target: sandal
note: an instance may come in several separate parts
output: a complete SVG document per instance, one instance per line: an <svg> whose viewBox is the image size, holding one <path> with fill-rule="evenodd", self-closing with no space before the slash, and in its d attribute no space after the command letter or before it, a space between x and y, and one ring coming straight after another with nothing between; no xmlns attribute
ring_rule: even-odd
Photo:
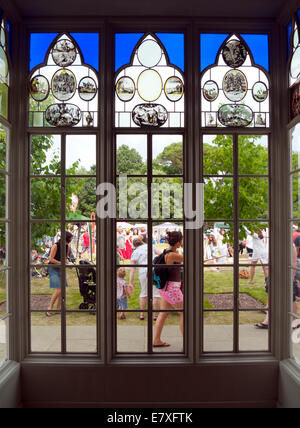
<svg viewBox="0 0 300 428"><path fill-rule="evenodd" d="M265 329L265 330L269 329L269 326L267 324L261 323L257 323L259 324L255 324L255 327L259 329Z"/></svg>
<svg viewBox="0 0 300 428"><path fill-rule="evenodd" d="M169 347L171 346L171 345L165 342L162 343L158 345L154 345L153 343L153 348Z"/></svg>

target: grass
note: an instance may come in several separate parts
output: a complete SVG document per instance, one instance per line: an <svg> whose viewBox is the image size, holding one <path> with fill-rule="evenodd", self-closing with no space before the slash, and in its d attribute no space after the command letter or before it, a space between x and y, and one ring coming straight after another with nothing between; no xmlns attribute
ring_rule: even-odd
<svg viewBox="0 0 300 428"><path fill-rule="evenodd" d="M222 267L218 272L213 270L213 267L205 266L204 285L204 294L212 294L233 293L233 268L226 266ZM248 294L266 305L267 299L262 268L257 266L253 285L248 285L248 280L240 279L240 292ZM66 292L66 306L68 311L78 310L80 304L83 300L80 294L78 280L75 269L67 269L67 276L68 286ZM204 314L204 321L206 325L213 324L218 324L231 325L233 322L233 314L230 312L213 312ZM32 278L31 285L31 291L32 295L46 295L51 296L53 292L49 287L49 277L44 278ZM95 325L95 316L88 313L67 313L67 325ZM32 325L60 325L60 316L55 316L48 318L45 317L45 310L48 308L43 308L40 313L32 313ZM134 275L134 290L128 302L128 309L133 310L139 310L140 306L139 298L140 290L140 286L137 268ZM250 312L240 311L240 324L251 324L262 321L265 316L258 311ZM147 322L138 320L139 313L126 313L126 320L118 320L118 325L139 325ZM168 315L167 325L178 325L179 321L179 315L176 313ZM4 280L0 284L0 301L6 298L5 287ZM204 309L214 309L212 304L204 297ZM130 268L127 267L126 278L129 285L129 280ZM129 260L124 263L130 264Z"/></svg>

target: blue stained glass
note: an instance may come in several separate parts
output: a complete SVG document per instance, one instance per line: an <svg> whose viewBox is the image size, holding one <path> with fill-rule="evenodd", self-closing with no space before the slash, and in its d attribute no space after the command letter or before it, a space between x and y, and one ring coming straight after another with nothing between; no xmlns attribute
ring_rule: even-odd
<svg viewBox="0 0 300 428"><path fill-rule="evenodd" d="M115 34L115 72L121 67L125 65L130 63L130 59L133 51L136 45L141 38L145 34L141 33L122 33L118 34Z"/></svg>
<svg viewBox="0 0 300 428"><path fill-rule="evenodd" d="M288 45L288 57L290 54L291 41L292 27L292 21L290 22L289 23L287 27L287 31Z"/></svg>
<svg viewBox="0 0 300 428"><path fill-rule="evenodd" d="M229 35L230 34L207 34L203 33L200 37L201 60L201 72L209 66L214 64L216 61L216 57L219 50L221 46Z"/></svg>
<svg viewBox="0 0 300 428"><path fill-rule="evenodd" d="M184 34L172 33L156 33L156 35L160 40L164 46L168 54L169 58L171 64L175 65L184 71Z"/></svg>
<svg viewBox="0 0 300 428"><path fill-rule="evenodd" d="M84 61L87 65L91 65L93 67L97 70L99 70L99 33L70 33L71 35L77 43L84 57Z"/></svg>
<svg viewBox="0 0 300 428"><path fill-rule="evenodd" d="M7 32L8 36L8 49L10 56L11 59L12 57L12 25L9 19L6 19Z"/></svg>
<svg viewBox="0 0 300 428"><path fill-rule="evenodd" d="M92 66L97 70L99 69L99 33L72 33L71 35L77 43L83 55L85 63ZM32 33L30 43L30 71L36 66L44 62L49 47L59 33Z"/></svg>
<svg viewBox="0 0 300 428"><path fill-rule="evenodd" d="M297 13L299 21L300 21L300 9L298 9Z"/></svg>
<svg viewBox="0 0 300 428"><path fill-rule="evenodd" d="M44 62L46 54L50 45L53 41L58 35L58 33L32 33L30 37L30 70L31 70L38 65Z"/></svg>
<svg viewBox="0 0 300 428"><path fill-rule="evenodd" d="M245 41L248 45L252 53L254 58L255 64L264 67L269 72L269 36L265 34L241 34L241 36Z"/></svg>

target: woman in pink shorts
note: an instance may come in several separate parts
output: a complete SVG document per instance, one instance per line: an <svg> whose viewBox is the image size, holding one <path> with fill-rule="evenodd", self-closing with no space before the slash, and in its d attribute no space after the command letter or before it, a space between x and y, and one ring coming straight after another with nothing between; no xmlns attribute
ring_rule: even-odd
<svg viewBox="0 0 300 428"><path fill-rule="evenodd" d="M181 276L182 267L170 267L168 280L164 289L158 291L161 297L161 303L160 310L183 309L183 298ZM178 253L178 249L183 246L183 236L181 232L169 232L168 239L169 245L168 254L165 255L165 261L166 265L183 265L183 255ZM169 313L167 312L160 312L156 322L155 333L153 343L153 347L167 347L171 345L161 340L161 336L164 325ZM183 335L183 312L180 312L180 326L181 332Z"/></svg>

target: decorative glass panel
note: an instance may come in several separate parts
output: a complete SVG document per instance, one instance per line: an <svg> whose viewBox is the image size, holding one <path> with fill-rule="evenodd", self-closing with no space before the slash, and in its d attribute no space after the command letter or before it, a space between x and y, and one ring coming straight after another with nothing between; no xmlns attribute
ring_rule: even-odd
<svg viewBox="0 0 300 428"><path fill-rule="evenodd" d="M251 36L244 34L244 38L234 35L230 36L224 41L225 35L213 35L201 34L201 67L203 71L203 64L207 65L203 72L201 84L202 100L202 126L207 127L251 127L264 128L270 126L269 107L269 79L261 64L268 70L269 60L267 46L268 36L264 35ZM258 42L262 42L262 51L259 55ZM247 40L255 52L251 52L245 41ZM223 44L217 53L217 49L223 39ZM216 55L216 59L212 58Z"/></svg>
<svg viewBox="0 0 300 428"><path fill-rule="evenodd" d="M300 64L300 47L299 32L298 21L295 19L292 25L292 30L290 40L290 44L289 73L290 95L290 119L292 120L300 114Z"/></svg>
<svg viewBox="0 0 300 428"><path fill-rule="evenodd" d="M151 128L168 127L184 127L184 79L182 71L184 63L183 59L184 55L183 34L161 34L162 39L166 42L166 48L156 35L149 34L141 38L136 34L132 35L116 34L116 64L121 65L116 75L115 98L115 127L147 127ZM132 53L129 58L128 46L125 46L124 40L129 40L131 45L133 41L137 42ZM175 49L176 41L178 42L177 49L177 55ZM170 63L171 57L175 64ZM122 45L125 51L122 52Z"/></svg>
<svg viewBox="0 0 300 428"><path fill-rule="evenodd" d="M53 34L45 34L39 43L33 34L31 38L31 51L34 55L36 50L41 47L42 53L46 43L50 38L52 43L43 60L38 53L37 57L42 63L36 65L37 58L33 61L34 67L29 78L29 89L30 95L29 110L29 127L72 127L76 126L89 127L97 126L98 118L98 79L94 68L86 64L84 55L91 59L91 48L96 56L92 64L96 66L98 61L99 34L90 34L91 40L87 34L75 33L74 38L67 34L62 34L53 39ZM83 47L82 52L76 41L77 39ZM88 48L89 39L92 45Z"/></svg>

